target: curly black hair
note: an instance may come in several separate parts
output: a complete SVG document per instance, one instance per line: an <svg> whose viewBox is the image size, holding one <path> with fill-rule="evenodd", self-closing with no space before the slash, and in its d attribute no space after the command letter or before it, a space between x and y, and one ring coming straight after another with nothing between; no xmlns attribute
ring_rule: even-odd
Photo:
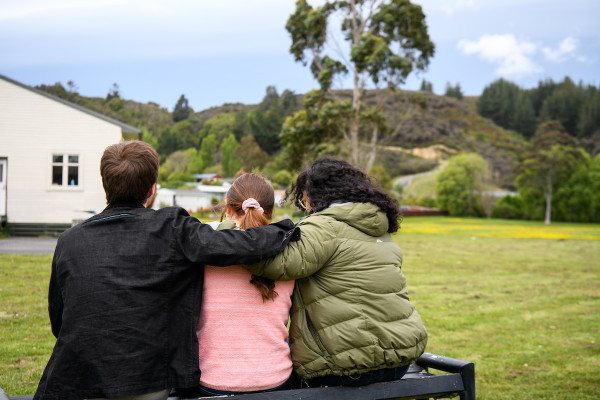
<svg viewBox="0 0 600 400"><path fill-rule="evenodd" d="M309 168L300 173L296 181L285 194L284 201L289 202L299 208L304 208L303 200L305 191L310 201L310 213L321 211L325 209L335 202L371 203L379 207L387 216L389 222L388 233L396 232L400 228L401 213L398 201L373 183L368 175L348 162L328 156L317 159Z"/></svg>

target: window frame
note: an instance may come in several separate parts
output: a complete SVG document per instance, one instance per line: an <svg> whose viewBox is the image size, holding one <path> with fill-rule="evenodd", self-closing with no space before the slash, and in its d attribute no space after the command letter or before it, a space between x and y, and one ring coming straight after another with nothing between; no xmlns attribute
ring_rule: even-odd
<svg viewBox="0 0 600 400"><path fill-rule="evenodd" d="M80 152L74 151L51 151L49 155L49 165L48 190L51 191L83 191L82 174L82 156ZM77 185L68 185L69 175L69 167L77 167ZM62 184L53 184L54 176L54 168L61 165L62 169L61 174ZM55 156L62 156L62 162L54 162ZM69 157L77 157L77 163L70 162Z"/></svg>

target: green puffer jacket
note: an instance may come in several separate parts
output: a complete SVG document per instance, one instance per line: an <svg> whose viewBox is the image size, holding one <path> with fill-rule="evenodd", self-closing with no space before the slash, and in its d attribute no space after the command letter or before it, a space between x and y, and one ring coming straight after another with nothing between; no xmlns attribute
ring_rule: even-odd
<svg viewBox="0 0 600 400"><path fill-rule="evenodd" d="M375 205L368 203L352 203L347 205L335 206L309 216L299 222L301 233L300 241L290 243L280 255L247 267L252 273L276 280L296 280L291 316L290 337L291 353L295 371L305 380L319 376L359 374L374 370L409 365L424 352L427 341L427 333L419 315L409 300L406 279L401 270L402 252L387 232L388 222L386 215Z"/></svg>

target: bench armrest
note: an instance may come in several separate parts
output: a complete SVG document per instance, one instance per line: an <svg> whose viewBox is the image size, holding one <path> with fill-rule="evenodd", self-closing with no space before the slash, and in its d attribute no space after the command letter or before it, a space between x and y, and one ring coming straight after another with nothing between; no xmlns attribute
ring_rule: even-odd
<svg viewBox="0 0 600 400"><path fill-rule="evenodd" d="M464 361L426 352L422 354L416 362L421 367L426 369L431 368L450 373L458 373L461 375L465 392L464 396L461 395L461 400L475 400L475 377L474 364L471 362Z"/></svg>

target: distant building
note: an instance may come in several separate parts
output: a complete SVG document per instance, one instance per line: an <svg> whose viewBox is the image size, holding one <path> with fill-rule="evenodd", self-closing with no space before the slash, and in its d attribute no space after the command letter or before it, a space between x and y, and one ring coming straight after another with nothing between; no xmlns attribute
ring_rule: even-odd
<svg viewBox="0 0 600 400"><path fill-rule="evenodd" d="M194 175L194 177L195 181L200 183L201 182L205 181L214 182L221 180L221 176L217 174L213 173L199 173Z"/></svg>
<svg viewBox="0 0 600 400"><path fill-rule="evenodd" d="M153 209L157 209L170 206L178 206L190 211L195 212L200 209L205 209L212 208L215 202L219 203L223 201L227 192L232 185L226 182L219 186L198 184L194 189L177 189L159 188L153 205ZM275 206L278 206L285 192L284 190L275 190Z"/></svg>
<svg viewBox="0 0 600 400"><path fill-rule="evenodd" d="M193 189L177 189L159 188L152 208L157 209L170 206L178 206L190 211L194 212L200 209L206 209L214 206L213 202L221 202L224 198L230 186L228 183L220 186L210 185L200 185Z"/></svg>
<svg viewBox="0 0 600 400"><path fill-rule="evenodd" d="M100 212L106 205L99 169L101 155L106 147L122 140L140 139L142 133L139 129L0 75L0 218L14 233L31 234L54 234L65 229L75 222L86 219L94 213Z"/></svg>

